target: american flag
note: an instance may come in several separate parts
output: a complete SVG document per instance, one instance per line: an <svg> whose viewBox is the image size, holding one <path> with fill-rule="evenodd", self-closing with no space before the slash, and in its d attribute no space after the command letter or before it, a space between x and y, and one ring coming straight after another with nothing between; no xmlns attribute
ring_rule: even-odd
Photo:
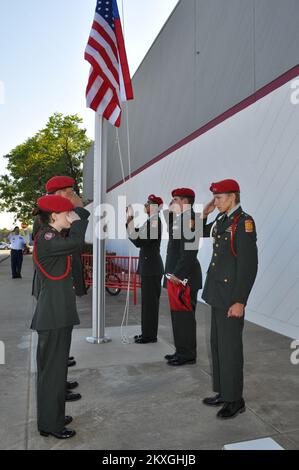
<svg viewBox="0 0 299 470"><path fill-rule="evenodd" d="M101 115L116 127L119 127L121 122L121 103L125 101L133 99L133 93L121 24L119 13L116 0L97 0L95 15L85 53L85 59L90 63L91 67L86 93L87 107L89 107Z"/></svg>

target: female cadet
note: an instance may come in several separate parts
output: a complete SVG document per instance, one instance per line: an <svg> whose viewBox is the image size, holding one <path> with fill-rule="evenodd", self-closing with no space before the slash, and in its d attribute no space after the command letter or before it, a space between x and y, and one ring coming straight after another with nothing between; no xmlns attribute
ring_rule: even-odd
<svg viewBox="0 0 299 470"><path fill-rule="evenodd" d="M42 221L42 225L34 240L34 261L41 286L31 327L38 332L37 363L37 411L38 429L41 435L46 436L52 435L59 439L66 439L74 436L76 432L65 427L73 419L65 415L65 395L66 389L67 367L73 326L80 323L76 308L76 302L71 273L71 254L77 252L82 247L88 222L89 212L83 208L82 200L76 195L70 200L58 195L46 195L37 200L40 211L39 215ZM68 238L63 238L60 232L64 229L70 229ZM76 206L76 213L72 211Z"/></svg>

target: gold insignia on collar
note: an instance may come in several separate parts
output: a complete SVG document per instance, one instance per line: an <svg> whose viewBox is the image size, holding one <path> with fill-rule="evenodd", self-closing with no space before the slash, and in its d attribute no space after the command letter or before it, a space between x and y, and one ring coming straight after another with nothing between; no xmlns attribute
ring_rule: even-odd
<svg viewBox="0 0 299 470"><path fill-rule="evenodd" d="M245 231L248 233L252 233L254 230L254 224L252 220L251 219L247 219L246 221L245 219Z"/></svg>

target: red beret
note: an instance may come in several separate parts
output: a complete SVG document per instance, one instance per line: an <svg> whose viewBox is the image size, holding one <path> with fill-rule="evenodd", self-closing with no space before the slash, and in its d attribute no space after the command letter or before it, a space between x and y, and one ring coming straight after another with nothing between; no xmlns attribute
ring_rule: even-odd
<svg viewBox="0 0 299 470"><path fill-rule="evenodd" d="M42 210L46 212L54 212L58 213L63 212L68 212L73 210L74 206L69 199L63 197L58 195L45 195L47 196L40 197L37 201L38 207Z"/></svg>
<svg viewBox="0 0 299 470"><path fill-rule="evenodd" d="M53 193L59 190L70 187L73 187L75 183L74 179L68 176L53 176L46 184L46 189L47 193Z"/></svg>
<svg viewBox="0 0 299 470"><path fill-rule="evenodd" d="M178 188L172 191L172 197L177 197L175 196L182 197L188 197L195 198L195 193L192 189L188 188Z"/></svg>
<svg viewBox="0 0 299 470"><path fill-rule="evenodd" d="M159 205L157 206L163 205L163 201L162 198L159 197L152 194L148 196L148 201L154 202L152 203Z"/></svg>
<svg viewBox="0 0 299 470"><path fill-rule="evenodd" d="M236 192L240 192L240 187L237 181L230 179L225 179L227 180L223 180L216 183L212 183L210 189L210 191L214 194L229 193Z"/></svg>

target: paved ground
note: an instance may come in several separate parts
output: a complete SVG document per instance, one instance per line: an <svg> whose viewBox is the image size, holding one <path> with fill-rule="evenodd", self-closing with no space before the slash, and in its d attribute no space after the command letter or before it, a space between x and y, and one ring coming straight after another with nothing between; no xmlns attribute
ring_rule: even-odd
<svg viewBox="0 0 299 470"><path fill-rule="evenodd" d="M89 345L84 338L91 333L91 293L78 301L82 325L74 330L72 352L76 356L77 366L70 369L70 378L78 378L83 399L67 406L67 413L74 417L73 427L77 430L77 436L66 442L40 437L36 430L35 413L35 356L36 336L31 334L29 327L34 306L30 293L32 273L32 259L27 255L24 259L23 279L11 280L9 258L0 264L1 307L0 314L0 339L6 343L6 365L0 365L0 449L222 449L223 444L270 436L287 449L299 449L299 409L298 405L299 387L299 367L290 364L290 339L274 333L247 322L244 336L246 365L245 396L248 411L234 420L223 422L215 419L215 410L202 406L201 401L211 389L209 346L209 308L199 303L197 312L198 326L198 361L196 365L177 368L169 368L163 359L164 353L172 351L172 339L166 295L162 295L161 314L158 343L147 345L122 344L120 337L120 327L124 304L124 295L113 297L107 296L107 334L112 337L112 342L104 345ZM139 305L131 308L127 337L139 332Z"/></svg>

